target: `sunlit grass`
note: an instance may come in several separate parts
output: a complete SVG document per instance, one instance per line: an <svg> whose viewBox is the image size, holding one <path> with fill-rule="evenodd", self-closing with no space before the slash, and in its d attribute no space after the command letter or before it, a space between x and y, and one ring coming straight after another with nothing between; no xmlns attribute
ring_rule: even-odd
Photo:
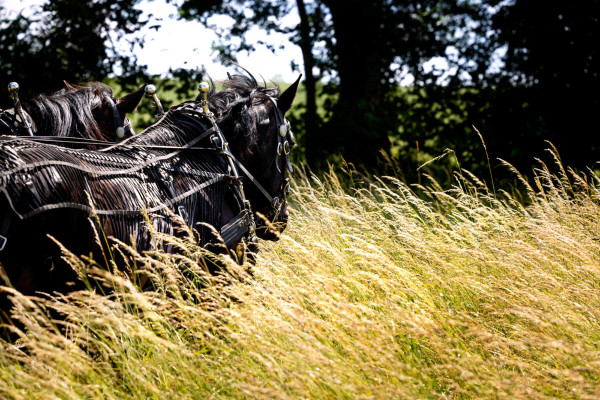
<svg viewBox="0 0 600 400"><path fill-rule="evenodd" d="M289 226L278 243L262 243L257 265L252 268L253 277L230 262L226 275L212 278L203 271L201 251L187 240L175 240L184 249L176 258L158 252L146 255L133 254L137 271L144 271L156 285L153 291L141 292L128 277L109 274L93 267L87 272L115 290L107 296L87 291L60 297L34 300L17 296L15 314L28 328L14 344L4 343L0 356L0 398L100 398L104 399L257 398L321 399L402 398L597 398L600 394L600 224L598 179L594 176L565 172L557 162L553 173L541 164L530 187L525 181L519 186L526 205L508 193L492 191L465 171L457 174L455 187L443 190L434 180L417 188L387 177L346 191L334 174L322 180L302 176L295 181ZM69 316L59 323L49 320L49 309ZM72 262L83 270L91 267L74 258Z"/></svg>

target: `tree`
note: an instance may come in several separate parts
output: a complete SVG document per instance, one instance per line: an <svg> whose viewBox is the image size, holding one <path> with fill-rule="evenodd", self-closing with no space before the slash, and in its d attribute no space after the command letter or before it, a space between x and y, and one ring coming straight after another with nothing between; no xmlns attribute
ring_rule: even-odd
<svg viewBox="0 0 600 400"><path fill-rule="evenodd" d="M506 46L505 66L502 71L493 78L493 82L501 93L509 94L516 91L521 97L513 100L518 101L528 109L525 121L515 119L515 123L531 124L539 142L543 139L552 141L557 147L567 164L582 167L596 161L600 155L600 146L598 139L600 132L597 115L600 105L600 57L598 45L600 38L600 0L581 2L515 0L502 6L493 18L496 46Z"/></svg>
<svg viewBox="0 0 600 400"><path fill-rule="evenodd" d="M397 134L398 128L394 102L388 100L394 96L403 71L413 74L416 84L435 82L434 76L424 70L423 63L435 56L443 56L447 47L456 40L455 30L466 27L467 16L478 8L466 2L460 4L430 0L400 2L384 0L316 0L309 3L300 0L293 3L283 0L258 1L242 0L228 0L207 2L198 0L185 0L181 7L182 17L199 19L205 23L215 14L229 15L235 21L230 30L221 31L221 42L218 46L227 56L252 47L243 39L238 46L230 47L232 37L242 37L253 26L261 26L267 31L290 32L303 51L308 99L306 129L304 140L308 161L315 166L325 155L340 152L351 161L374 165L379 149L390 150L388 136ZM323 91L337 99L327 122L318 120L313 96L317 96L317 81L324 78L330 82ZM298 26L287 29L281 28L276 22L296 6L301 20Z"/></svg>
<svg viewBox="0 0 600 400"><path fill-rule="evenodd" d="M205 2L200 0L185 0L180 7L180 13L183 18L199 20L207 26L211 26L210 18L215 15L227 15L234 20L231 29L222 29L218 27L214 27L219 39L219 43L215 44L221 55L235 61L237 53L241 51L253 51L254 45L245 40L244 35L254 26L259 26L270 32L289 34L291 41L300 47L303 55L304 63L304 86L307 94L306 108L302 119L303 131L312 133L318 131L319 123L316 107L317 85L318 76L314 74L315 66L323 71L322 61L324 57L319 57L315 48L315 42L331 39L324 35L326 22L324 16L323 5L318 2L312 2L307 4L302 0L298 0L294 3L285 0L251 1L242 0ZM290 12L295 4L301 18L300 25L290 28L281 26L278 21ZM312 135L301 135L305 140L305 145L312 141ZM273 51L280 50L275 48L265 40L262 43ZM242 38L239 42L233 41L233 37Z"/></svg>
<svg viewBox="0 0 600 400"><path fill-rule="evenodd" d="M0 19L0 74L4 87L11 81L19 82L22 89L22 97L26 98L41 92L51 92L62 88L62 80L77 81L88 79L101 79L119 69L123 77L142 73L145 69L137 65L135 57L129 54L123 56L116 46L116 40L142 27L144 22L139 20L141 11L134 8L139 0L54 0L44 4L31 16L18 15L15 19ZM1 105L8 106L8 98L0 98Z"/></svg>

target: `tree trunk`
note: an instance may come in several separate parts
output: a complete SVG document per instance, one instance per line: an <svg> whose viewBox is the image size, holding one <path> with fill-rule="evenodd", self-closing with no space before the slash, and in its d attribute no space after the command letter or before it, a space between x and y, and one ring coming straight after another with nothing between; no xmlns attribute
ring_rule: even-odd
<svg viewBox="0 0 600 400"><path fill-rule="evenodd" d="M323 0L330 10L335 31L336 45L336 61L339 78L339 98L332 118L327 127L327 136L332 146L341 149L343 155L347 160L371 166L375 164L380 149L388 151L391 146L387 135L388 129L383 105L385 83L383 73L387 59L382 48L383 38L379 37L383 20L382 16L385 11L383 0Z"/></svg>
<svg viewBox="0 0 600 400"><path fill-rule="evenodd" d="M314 60L312 53L313 43L311 32L311 27L303 0L297 0L297 5L300 18L300 45L303 57L305 75L304 84L306 91L305 134L305 150L308 163L313 165L316 159L318 142L317 140L318 136L317 130L318 128L316 106L316 81L313 74Z"/></svg>

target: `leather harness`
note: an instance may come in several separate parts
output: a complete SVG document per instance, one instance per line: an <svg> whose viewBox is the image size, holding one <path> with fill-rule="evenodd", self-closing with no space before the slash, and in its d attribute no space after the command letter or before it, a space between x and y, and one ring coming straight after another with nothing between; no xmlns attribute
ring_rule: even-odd
<svg viewBox="0 0 600 400"><path fill-rule="evenodd" d="M276 196L272 196L232 153L212 113L196 113L196 116L206 116L212 125L190 142L183 146L172 146L129 144L127 140L117 144L85 138L42 136L29 136L19 139L30 141L61 145L62 144L105 147L97 152L105 154L107 150L122 146L126 148L172 150L168 154L147 159L142 163L135 163L119 173L131 173L173 157L181 151L216 151L223 155L234 178L230 180L236 188L235 193L243 207L240 213L223 225L219 232L224 243L228 247L245 237L250 251L257 251L255 232L256 226L250 204L246 198L238 170L257 188L273 207L271 220L275 221L279 215L289 188L289 180L286 173L292 169L289 157L291 146L288 136L292 135L289 124L278 107L276 99L269 96L274 108L278 132L278 140L277 151L266 172L275 164L279 172L284 173L284 180ZM160 208L173 206L185 222L189 225L187 211L178 201L190 193L178 193L171 184L171 201L165 203ZM6 235L9 230L12 217L10 210L6 210L0 222L0 252L4 249L8 239ZM92 207L76 204L52 204L37 209L24 215L16 214L22 219L50 209L65 207L82 209L89 212ZM97 214L112 215L137 215L140 211L130 210L95 210ZM0 122L10 127L14 135L19 127L15 116L9 126L3 117ZM199 147L194 145L208 136L215 147ZM58 165L59 161L41 161L34 164L28 164L27 168L42 166L46 164ZM69 165L85 172L110 175L110 172L88 171L85 166ZM14 168L0 173L5 176L18 173L21 168ZM278 157L284 157L285 170L281 171L277 162ZM6 143L16 139L14 136L0 136L0 140ZM213 181L208 181L201 185L193 189L198 192ZM115 116L115 125L119 119L117 109ZM150 212L158 211L156 207L145 211ZM186 102L180 106L184 106L194 102ZM10 198L2 188L10 204ZM116 108L113 103L113 113ZM261 180L267 176L263 175Z"/></svg>

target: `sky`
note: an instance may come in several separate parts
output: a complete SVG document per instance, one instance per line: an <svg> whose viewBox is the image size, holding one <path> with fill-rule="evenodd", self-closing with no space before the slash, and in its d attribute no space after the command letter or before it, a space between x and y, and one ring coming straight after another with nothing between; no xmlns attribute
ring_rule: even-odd
<svg viewBox="0 0 600 400"><path fill-rule="evenodd" d="M226 77L226 72L232 70L215 62L216 54L211 47L217 35L197 22L176 20L177 9L175 4L167 4L166 0L144 0L136 7L143 11L142 21L152 15L149 20L157 22L162 26L157 30L149 29L150 23L136 35L145 36L143 48L137 47L133 50L139 63L148 66L149 73L165 76L170 68L182 68L191 69L205 67L212 79L222 79ZM238 54L238 63L253 73L266 79L281 80L292 83L300 73L291 70L291 60L302 66L302 58L300 49L288 41L285 36L278 34L266 36L265 32L255 29L248 34L248 38L252 43L261 39L277 46L282 45L286 47L275 55L263 45L257 45L257 50L251 54L242 53ZM26 15L36 6L47 0L0 0L0 4L10 12L23 11ZM298 14L292 14L280 21L283 25L290 26L298 23L299 19ZM228 17L214 18L209 22L223 26L232 23ZM125 51L128 47L124 42L121 48ZM175 3L181 3L181 0L176 0Z"/></svg>

